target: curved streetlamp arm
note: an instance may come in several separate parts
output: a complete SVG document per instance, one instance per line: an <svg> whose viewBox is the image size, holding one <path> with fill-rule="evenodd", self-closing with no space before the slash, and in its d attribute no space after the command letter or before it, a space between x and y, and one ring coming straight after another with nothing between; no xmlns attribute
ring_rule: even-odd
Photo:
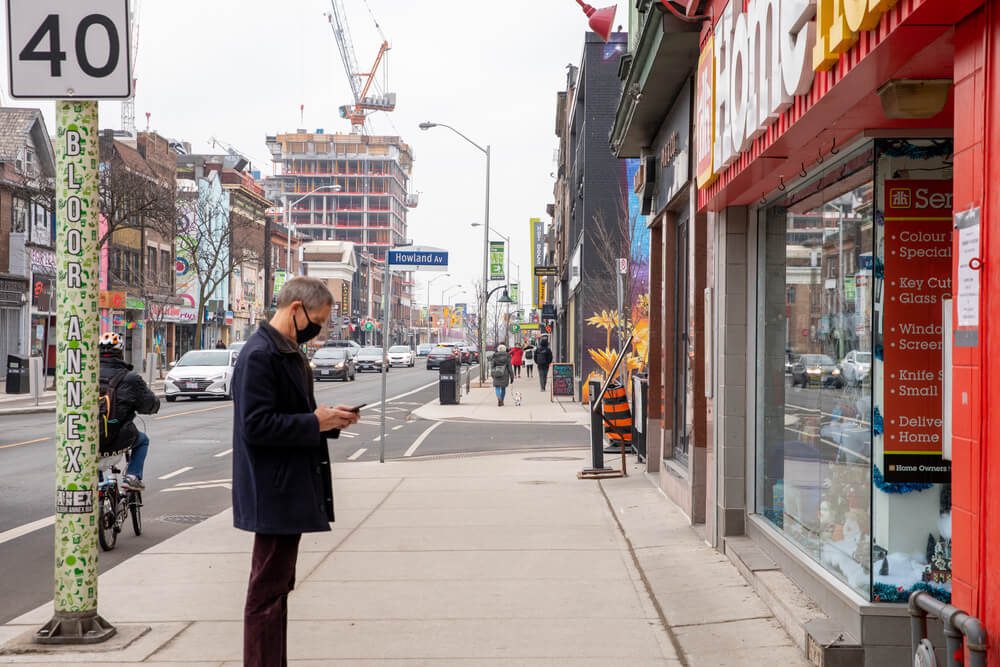
<svg viewBox="0 0 1000 667"><path fill-rule="evenodd" d="M442 123L433 123L431 127L435 126L447 128L461 137L485 154L487 154L488 150L471 139L463 133L452 126Z"/></svg>

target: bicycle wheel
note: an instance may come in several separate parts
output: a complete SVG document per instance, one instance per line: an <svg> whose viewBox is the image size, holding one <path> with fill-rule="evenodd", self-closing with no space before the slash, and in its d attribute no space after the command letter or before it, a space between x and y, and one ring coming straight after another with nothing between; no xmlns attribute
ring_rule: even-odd
<svg viewBox="0 0 1000 667"><path fill-rule="evenodd" d="M128 495L128 503L132 521L132 525L135 536L140 536L142 532L142 521L141 512L142 502L141 493L137 491L130 491Z"/></svg>
<svg viewBox="0 0 1000 667"><path fill-rule="evenodd" d="M103 551L109 551L115 548L117 540L116 519L116 513L113 501L109 494L105 493L102 497L100 504L100 510L98 532L99 543Z"/></svg>

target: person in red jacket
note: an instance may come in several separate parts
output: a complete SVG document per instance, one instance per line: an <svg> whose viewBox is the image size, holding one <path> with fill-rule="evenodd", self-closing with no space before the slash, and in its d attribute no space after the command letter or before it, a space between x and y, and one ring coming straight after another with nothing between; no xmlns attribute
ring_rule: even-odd
<svg viewBox="0 0 1000 667"><path fill-rule="evenodd" d="M516 345L510 350L511 360L515 377L519 378L521 375L521 368L523 364L523 350L520 346Z"/></svg>

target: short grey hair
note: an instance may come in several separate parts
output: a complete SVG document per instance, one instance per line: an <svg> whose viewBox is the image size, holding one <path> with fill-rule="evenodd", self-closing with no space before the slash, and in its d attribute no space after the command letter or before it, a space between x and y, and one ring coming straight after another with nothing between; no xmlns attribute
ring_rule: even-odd
<svg viewBox="0 0 1000 667"><path fill-rule="evenodd" d="M497 346L497 352L506 352L507 348L504 344L501 344Z"/></svg>
<svg viewBox="0 0 1000 667"><path fill-rule="evenodd" d="M335 299L324 282L316 278L301 276L287 281L282 287L277 297L278 308L286 308L291 306L294 302L299 301L304 305L307 310L319 310L325 307L333 305Z"/></svg>

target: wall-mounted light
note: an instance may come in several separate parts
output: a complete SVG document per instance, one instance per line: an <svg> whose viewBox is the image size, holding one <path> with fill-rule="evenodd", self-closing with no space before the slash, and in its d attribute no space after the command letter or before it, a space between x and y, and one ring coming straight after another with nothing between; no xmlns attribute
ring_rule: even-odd
<svg viewBox="0 0 1000 667"><path fill-rule="evenodd" d="M951 79L899 79L889 81L879 88L878 92L885 115L892 119L915 119L932 118L941 112L946 104L952 83Z"/></svg>

